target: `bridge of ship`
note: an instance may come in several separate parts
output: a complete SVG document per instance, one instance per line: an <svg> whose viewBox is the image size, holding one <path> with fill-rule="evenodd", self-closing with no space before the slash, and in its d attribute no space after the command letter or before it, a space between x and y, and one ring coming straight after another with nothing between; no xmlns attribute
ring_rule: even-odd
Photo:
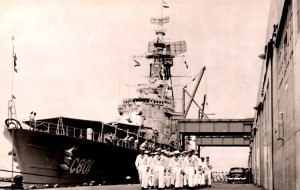
<svg viewBox="0 0 300 190"><path fill-rule="evenodd" d="M253 118L249 119L184 119L178 120L176 125L174 131L181 135L182 149L185 150L185 140L187 136L196 136L196 145L201 146L250 146L252 139L251 134L253 122Z"/></svg>

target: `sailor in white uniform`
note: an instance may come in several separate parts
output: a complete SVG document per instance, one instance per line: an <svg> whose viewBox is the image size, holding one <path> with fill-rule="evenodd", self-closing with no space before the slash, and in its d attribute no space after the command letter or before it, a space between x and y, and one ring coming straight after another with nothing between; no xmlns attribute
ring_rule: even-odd
<svg viewBox="0 0 300 190"><path fill-rule="evenodd" d="M170 161L172 157L172 153L168 151L166 153L165 151L166 162L167 160L166 167L167 165L165 175L164 179L165 178L164 180L165 182L165 187L168 188L170 187L171 183L171 170L169 166Z"/></svg>
<svg viewBox="0 0 300 190"><path fill-rule="evenodd" d="M187 186L187 179L185 174L186 172L185 168L186 169L183 164L184 164L183 162L182 164L182 186L185 186L183 187ZM181 159L183 160L184 163L184 158L185 159L187 155L187 151L183 151L181 154Z"/></svg>
<svg viewBox="0 0 300 190"><path fill-rule="evenodd" d="M149 157L148 158L148 164L149 170L147 175L148 177L147 176L148 186L152 188L153 188L154 184L153 186L154 183L153 172L154 174L153 170L154 166L153 164L154 156L158 153L153 153L155 152L151 153Z"/></svg>
<svg viewBox="0 0 300 190"><path fill-rule="evenodd" d="M141 188L144 189L144 188L148 188L147 176L148 164L148 156L144 153L145 151L145 149L143 148L140 149L141 153L137 156L135 163L135 165L138 171L140 183L141 183Z"/></svg>
<svg viewBox="0 0 300 190"><path fill-rule="evenodd" d="M207 178L207 183L205 183L209 186L207 187L211 187L211 180L212 182L211 175L211 169L212 167L209 162L209 157L206 157L206 163L205 166L204 164L205 174Z"/></svg>
<svg viewBox="0 0 300 190"><path fill-rule="evenodd" d="M183 164L183 160L180 156L179 158L180 153L177 149L173 154L175 155L170 159L169 166L170 170L171 168L171 184L175 186L175 189L181 188L182 186L182 176Z"/></svg>
<svg viewBox="0 0 300 190"><path fill-rule="evenodd" d="M196 150L194 154L195 155L193 155L196 160L198 167L196 172L194 176L194 186L196 187L200 185L199 177L201 174L199 172L199 160L200 160L198 156Z"/></svg>
<svg viewBox="0 0 300 190"><path fill-rule="evenodd" d="M149 180L151 174L150 167L151 162L152 158L150 154L150 151L146 150L145 151L145 156L146 154L148 158L147 159L147 167L145 179L146 180L145 184L146 182L145 187L146 185L148 189L151 184L151 182Z"/></svg>
<svg viewBox="0 0 300 190"><path fill-rule="evenodd" d="M188 150L188 155L185 157L183 165L184 165L185 169L185 174L187 179L187 183L189 187L194 187L194 177L197 172L198 168L198 162L197 158L192 154L194 154L194 150L190 150L189 152Z"/></svg>
<svg viewBox="0 0 300 190"><path fill-rule="evenodd" d="M157 150L157 154L153 159L153 166L154 176L153 174L154 182L154 187L158 186L158 189L161 189L165 187L164 180L164 175L166 171L166 162L167 164L166 157L162 155L161 154L161 148L158 148Z"/></svg>
<svg viewBox="0 0 300 190"><path fill-rule="evenodd" d="M205 170L206 164L204 160L204 157L201 157L201 168L202 172L201 173L201 177L200 186L205 186Z"/></svg>

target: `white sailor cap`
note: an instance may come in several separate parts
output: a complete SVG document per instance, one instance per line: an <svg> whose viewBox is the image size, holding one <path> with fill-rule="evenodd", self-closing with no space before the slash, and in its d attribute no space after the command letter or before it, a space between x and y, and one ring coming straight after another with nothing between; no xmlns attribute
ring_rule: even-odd
<svg viewBox="0 0 300 190"><path fill-rule="evenodd" d="M157 148L156 151L162 151L162 149L161 148Z"/></svg>
<svg viewBox="0 0 300 190"><path fill-rule="evenodd" d="M149 154L151 152L147 150L146 149L145 154Z"/></svg>
<svg viewBox="0 0 300 190"><path fill-rule="evenodd" d="M179 154L181 153L177 150L173 152L174 154L175 156L175 154Z"/></svg>
<svg viewBox="0 0 300 190"><path fill-rule="evenodd" d="M145 151L145 148L143 147L141 147L140 150Z"/></svg>

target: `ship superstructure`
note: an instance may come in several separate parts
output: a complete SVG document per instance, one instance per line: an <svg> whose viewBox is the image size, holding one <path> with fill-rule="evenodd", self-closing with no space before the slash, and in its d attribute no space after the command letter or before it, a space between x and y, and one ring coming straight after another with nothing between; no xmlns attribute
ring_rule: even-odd
<svg viewBox="0 0 300 190"><path fill-rule="evenodd" d="M145 56L145 57L151 61L149 66L150 70L148 78L148 84L145 84L138 87L137 91L139 95L137 98L132 98L124 99L122 103L119 107L119 113L121 116L118 122L120 123L140 126L139 133L147 139L163 144L167 144L171 137L171 119L175 112L175 106L172 82L171 68L173 65L173 59L178 55L186 52L186 45L185 41L173 42L168 42L163 39L166 33L164 26L170 21L170 17L161 17L157 18L151 18L150 22L158 26L155 30L156 38L148 43L148 51Z"/></svg>

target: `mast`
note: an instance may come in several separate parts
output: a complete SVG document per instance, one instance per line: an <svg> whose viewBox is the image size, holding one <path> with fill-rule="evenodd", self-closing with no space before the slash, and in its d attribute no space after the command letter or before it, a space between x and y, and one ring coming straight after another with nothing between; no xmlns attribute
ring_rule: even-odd
<svg viewBox="0 0 300 190"><path fill-rule="evenodd" d="M151 59L150 67L149 82L152 83L156 83L164 86L166 92L170 94L168 98L174 100L173 90L171 76L172 78L171 69L173 65L173 59L178 55L186 52L186 45L185 41L173 42L167 42L163 39L166 34L166 31L164 27L165 24L169 23L170 19L168 16L164 16L163 13L164 8L169 8L168 4L163 0L161 2L161 13L160 17L153 17L149 20L153 24L158 26L155 29L156 38L154 41L150 41L148 45L148 53L145 58Z"/></svg>
<svg viewBox="0 0 300 190"><path fill-rule="evenodd" d="M11 98L8 102L8 118L13 120L10 121L14 122L13 119L17 120L17 117L15 103L14 101L15 97L13 93L14 93L14 72L18 73L16 68L17 64L16 65L17 58L16 54L14 50L14 36L12 36L12 54L13 62L11 65ZM11 177L13 180L14 174L14 159L15 155L14 146L14 129L12 129L12 148L11 153L12 151L11 170Z"/></svg>
<svg viewBox="0 0 300 190"><path fill-rule="evenodd" d="M14 101L15 97L13 93L14 87L14 72L17 72L16 65L17 57L15 52L14 51L14 35L12 38L12 53L13 63L11 65L11 98L8 103L8 118L15 119L17 119L17 117L15 103Z"/></svg>

